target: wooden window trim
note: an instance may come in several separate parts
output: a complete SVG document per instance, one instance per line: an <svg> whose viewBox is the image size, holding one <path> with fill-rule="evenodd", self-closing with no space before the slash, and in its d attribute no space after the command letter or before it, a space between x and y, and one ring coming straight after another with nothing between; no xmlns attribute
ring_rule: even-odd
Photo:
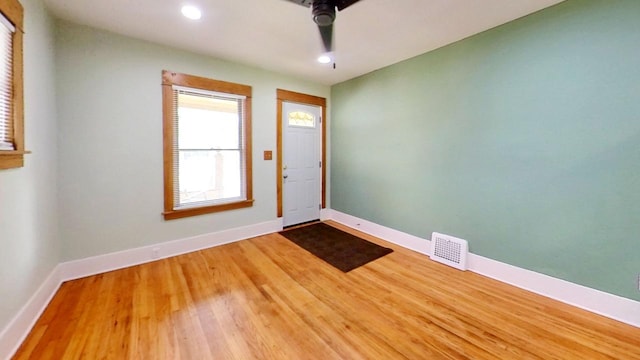
<svg viewBox="0 0 640 360"><path fill-rule="evenodd" d="M252 145L251 136L252 132L251 123L251 100L252 90L250 86L210 79L163 70L162 75L163 117L163 152L164 184L164 210L163 215L165 220L170 220L212 213L249 207L253 206L252 179ZM174 210L174 163L173 154L174 134L174 98L173 85L245 96L244 128L245 132L245 146L244 151L246 176L245 183L246 200L220 204Z"/></svg>
<svg viewBox="0 0 640 360"><path fill-rule="evenodd" d="M0 0L0 10L5 17L15 26L16 30L13 35L13 48L12 52L13 72L13 95L12 104L13 132L15 150L9 151L0 151L0 169L6 169L19 168L24 166L24 155L31 152L25 150L24 137L24 114L23 61L24 9L18 0Z"/></svg>

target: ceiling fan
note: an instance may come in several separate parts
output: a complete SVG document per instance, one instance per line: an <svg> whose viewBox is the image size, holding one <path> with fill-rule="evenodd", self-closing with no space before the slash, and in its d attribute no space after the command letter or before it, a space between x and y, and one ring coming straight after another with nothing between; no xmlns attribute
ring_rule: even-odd
<svg viewBox="0 0 640 360"><path fill-rule="evenodd" d="M333 25L336 16L336 10L341 11L359 1L360 0L287 0L303 6L312 8L312 17L314 21L318 26L326 53L332 53Z"/></svg>

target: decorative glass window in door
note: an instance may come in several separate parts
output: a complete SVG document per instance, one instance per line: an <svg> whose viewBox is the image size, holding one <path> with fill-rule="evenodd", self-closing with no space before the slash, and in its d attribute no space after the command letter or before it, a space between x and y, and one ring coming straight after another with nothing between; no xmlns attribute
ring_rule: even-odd
<svg viewBox="0 0 640 360"><path fill-rule="evenodd" d="M308 127L312 128L316 126L316 117L312 114L306 112L300 111L296 111L288 113L288 122L289 126Z"/></svg>

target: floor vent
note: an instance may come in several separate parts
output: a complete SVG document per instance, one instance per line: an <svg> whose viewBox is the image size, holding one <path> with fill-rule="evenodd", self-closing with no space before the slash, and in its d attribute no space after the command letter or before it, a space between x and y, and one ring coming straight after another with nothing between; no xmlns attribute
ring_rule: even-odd
<svg viewBox="0 0 640 360"><path fill-rule="evenodd" d="M431 240L431 249L430 256L432 260L463 270L467 270L466 259L467 261L468 245L466 240L461 239L439 233L433 232Z"/></svg>

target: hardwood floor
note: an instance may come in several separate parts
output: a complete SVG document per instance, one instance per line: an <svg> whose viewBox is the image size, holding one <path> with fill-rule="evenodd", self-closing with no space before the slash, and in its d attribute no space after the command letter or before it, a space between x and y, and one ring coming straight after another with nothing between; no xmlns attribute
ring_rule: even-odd
<svg viewBox="0 0 640 360"><path fill-rule="evenodd" d="M640 329L581 310L469 272L462 272L431 261L425 256L365 235L360 236L393 249L393 253L346 274L326 264L276 233L214 248L64 283L16 355L15 359L582 359L640 359Z"/></svg>

